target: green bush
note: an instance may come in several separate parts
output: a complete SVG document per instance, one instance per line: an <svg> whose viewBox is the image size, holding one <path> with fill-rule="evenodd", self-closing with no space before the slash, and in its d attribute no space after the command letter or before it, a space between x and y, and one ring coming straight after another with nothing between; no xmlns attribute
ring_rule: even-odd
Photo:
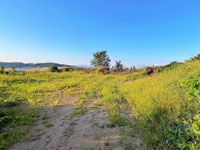
<svg viewBox="0 0 200 150"><path fill-rule="evenodd" d="M5 67L1 66L0 67L0 74L4 74L5 71Z"/></svg>
<svg viewBox="0 0 200 150"><path fill-rule="evenodd" d="M77 68L73 67L63 67L62 70L62 72L71 72L77 70Z"/></svg>
<svg viewBox="0 0 200 150"><path fill-rule="evenodd" d="M186 149L195 150L199 150L200 148L200 111L199 113L200 107L200 100L199 102L200 94L200 76L198 71L197 73L193 75L179 81L179 82L185 90L186 95L189 101L190 102L186 103L186 108L184 109L179 117L179 121L175 123L170 123L166 124L165 129L169 129L170 130L165 130L165 137L172 143L173 147L173 148Z"/></svg>
<svg viewBox="0 0 200 150"><path fill-rule="evenodd" d="M51 66L49 69L50 72L58 72L59 70L57 66Z"/></svg>

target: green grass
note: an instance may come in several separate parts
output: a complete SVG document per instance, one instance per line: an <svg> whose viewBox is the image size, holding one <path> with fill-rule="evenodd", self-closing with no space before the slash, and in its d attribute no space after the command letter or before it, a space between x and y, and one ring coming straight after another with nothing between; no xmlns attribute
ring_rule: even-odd
<svg viewBox="0 0 200 150"><path fill-rule="evenodd" d="M86 110L82 108L81 110L80 108L77 110L73 110L70 115L70 117L72 117L78 115L83 115L86 111Z"/></svg>
<svg viewBox="0 0 200 150"><path fill-rule="evenodd" d="M7 147L21 138L22 138L26 131L28 130L27 125L31 125L37 120L38 116L38 110L33 108L25 108L17 106L13 107L7 108L2 108L0 111L0 116L1 114L0 121L0 149L6 149Z"/></svg>
<svg viewBox="0 0 200 150"><path fill-rule="evenodd" d="M78 71L57 73L53 73L45 71L35 71L26 73L25 75L16 73L15 75L0 75L0 107L3 107L0 113L4 113L0 117L0 122L3 126L0 132L0 144L2 149L7 147L19 138L20 132L26 132L17 128L33 123L38 113L33 112L34 108L45 106L55 107L63 94L67 97L74 97L79 100L77 106L80 110L74 111L71 115L81 115L85 112L84 107L89 103L97 101L102 105L106 106L111 123L120 126L126 126L130 124L127 113L132 113L133 118L137 123L137 128L146 142L149 149L187 149L196 150L200 149L200 116L200 100L200 75L200 61L189 61L184 64L178 65L172 69L168 69L160 73L156 73L151 76L146 75L144 71L128 74L112 74L104 75L96 72L86 73L82 71ZM17 109L22 105L28 105L27 111ZM11 127L17 130L9 130L9 127ZM44 121L47 116L44 116ZM17 136L18 138L12 138Z"/></svg>

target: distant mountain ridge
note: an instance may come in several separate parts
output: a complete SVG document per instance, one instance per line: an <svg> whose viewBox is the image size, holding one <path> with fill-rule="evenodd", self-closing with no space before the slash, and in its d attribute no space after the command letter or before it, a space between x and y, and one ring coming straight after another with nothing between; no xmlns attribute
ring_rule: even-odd
<svg viewBox="0 0 200 150"><path fill-rule="evenodd" d="M80 65L77 66L79 67L83 67L90 68L92 66L84 64L80 64Z"/></svg>
<svg viewBox="0 0 200 150"><path fill-rule="evenodd" d="M65 66L70 67L76 67L74 66L68 65L56 63L49 62L45 63L29 63L15 62L0 62L0 66L2 66L8 68L14 67L17 68L22 68L35 67L39 67L41 68L53 66L61 67Z"/></svg>

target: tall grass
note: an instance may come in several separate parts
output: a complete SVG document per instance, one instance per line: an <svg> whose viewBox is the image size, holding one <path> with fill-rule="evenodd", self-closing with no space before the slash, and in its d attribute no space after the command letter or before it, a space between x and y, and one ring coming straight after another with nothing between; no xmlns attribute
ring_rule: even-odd
<svg viewBox="0 0 200 150"><path fill-rule="evenodd" d="M111 120L114 124L123 125L127 125L127 121L124 117L125 111L131 111L132 115L136 119L141 132L150 149L200 149L199 140L199 131L200 127L199 122L199 91L198 87L200 82L200 78L198 76L200 68L200 61L192 61L168 70L161 73L150 76L146 75L145 72L140 72L128 74L115 74L103 75L95 72L89 73L85 73L81 71L54 73L43 71L37 71L29 72L24 75L19 74L13 75L0 75L0 106L10 101L10 103L25 103L33 107L46 105L51 106L55 106L61 98L63 94L70 97L76 97L79 101L79 106L82 107L86 104L97 100L108 108L108 112ZM10 113L6 116L12 116ZM1 135L5 133L2 130ZM5 108L7 111L9 108ZM123 112L123 118L121 115Z"/></svg>
<svg viewBox="0 0 200 150"><path fill-rule="evenodd" d="M200 132L197 134L192 132L188 133L184 128L185 123L186 120L192 122L186 117L191 116L192 120L193 114L198 115L198 109L196 109L196 112L191 112L191 107L200 108L198 96L193 97L193 101L191 101L187 93L187 89L181 84L181 80L185 81L185 78L194 76L195 74L199 73L200 68L200 64L199 60L194 62L189 62L176 68L175 70L171 70L164 72L160 74L156 74L151 77L142 78L137 80L133 82L129 82L125 83L120 87L120 91L127 101L132 110L133 115L137 118L141 128L144 136L149 145L153 149L200 149L199 140ZM194 124L198 131L200 131L200 124ZM190 126L187 130L191 130L192 126ZM194 87L189 89L193 91ZM192 81L187 81L185 82L189 83Z"/></svg>

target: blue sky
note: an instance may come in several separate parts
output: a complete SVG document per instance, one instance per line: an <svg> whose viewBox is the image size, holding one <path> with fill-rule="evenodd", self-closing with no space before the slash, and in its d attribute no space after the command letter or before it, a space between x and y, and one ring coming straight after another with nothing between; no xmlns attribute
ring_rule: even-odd
<svg viewBox="0 0 200 150"><path fill-rule="evenodd" d="M165 64L175 60L182 61L198 53L200 48L200 1L198 0L107 0L0 0L0 61L43 62L56 62L74 65L85 64L89 64L92 57L92 53L101 50L107 50L109 55L113 61L120 59L126 66L139 65Z"/></svg>

